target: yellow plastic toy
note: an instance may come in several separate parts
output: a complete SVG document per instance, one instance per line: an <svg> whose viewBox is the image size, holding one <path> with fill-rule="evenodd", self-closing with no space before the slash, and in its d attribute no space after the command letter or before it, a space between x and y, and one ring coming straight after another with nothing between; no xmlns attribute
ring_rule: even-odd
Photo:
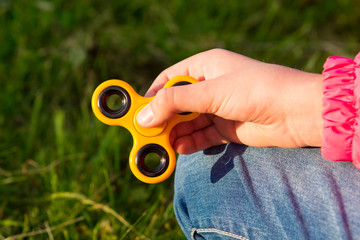
<svg viewBox="0 0 360 240"><path fill-rule="evenodd" d="M154 128L144 128L139 125L136 120L137 113L151 101L154 97L145 97L138 95L128 83L120 80L108 80L99 85L94 92L92 98L92 108L95 115L100 121L106 124L125 127L131 134L133 138L133 147L130 153L129 160L130 168L134 175L140 180L147 183L157 183L165 180L171 175L175 167L176 161L176 157L169 140L169 135L173 127L177 124L184 121L189 121L196 118L199 114L197 113L179 113L161 126ZM169 80L163 88L196 83L198 80L188 76L179 76ZM157 167L153 168L146 165L145 157L153 153L161 157L160 162ZM113 109L107 105L108 98L113 95L117 95L121 100L121 106Z"/></svg>

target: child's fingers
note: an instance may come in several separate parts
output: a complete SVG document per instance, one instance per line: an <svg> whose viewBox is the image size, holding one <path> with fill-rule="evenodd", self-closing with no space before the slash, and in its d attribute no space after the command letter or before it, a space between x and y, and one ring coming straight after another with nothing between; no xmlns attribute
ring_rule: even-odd
<svg viewBox="0 0 360 240"><path fill-rule="evenodd" d="M198 151L214 146L224 144L230 142L222 136L219 132L214 124L207 127L191 133L191 134L180 137L175 140L173 146L176 151L181 154L191 154Z"/></svg>
<svg viewBox="0 0 360 240"><path fill-rule="evenodd" d="M158 76L150 87L148 91L145 95L146 97L150 97L155 96L158 91L163 88L167 81L177 76L184 75L193 77L199 80L203 80L204 79L204 75L202 63L201 59L203 54L199 54L192 56L168 68L159 74Z"/></svg>

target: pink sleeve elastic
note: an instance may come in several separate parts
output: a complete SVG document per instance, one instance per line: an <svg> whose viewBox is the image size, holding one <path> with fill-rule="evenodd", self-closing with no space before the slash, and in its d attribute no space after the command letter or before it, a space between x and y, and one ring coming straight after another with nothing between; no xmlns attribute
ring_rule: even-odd
<svg viewBox="0 0 360 240"><path fill-rule="evenodd" d="M321 152L323 157L329 160L336 161L352 161L357 168L360 168L360 128L359 124L360 104L360 70L359 66L360 60L360 53L353 59L342 57L329 57L324 65L323 77L324 75L323 90L324 94L323 101L323 110L324 128Z"/></svg>

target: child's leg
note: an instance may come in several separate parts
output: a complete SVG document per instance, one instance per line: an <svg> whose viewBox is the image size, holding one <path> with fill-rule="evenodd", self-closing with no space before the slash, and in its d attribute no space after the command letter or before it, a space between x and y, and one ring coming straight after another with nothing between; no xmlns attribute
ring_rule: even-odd
<svg viewBox="0 0 360 240"><path fill-rule="evenodd" d="M188 238L199 239L213 239L217 236L228 239L360 239L360 171L350 163L328 161L322 158L318 148L285 149L279 148L255 148L233 144L228 144L187 156L180 156L176 167L174 206L179 223Z"/></svg>

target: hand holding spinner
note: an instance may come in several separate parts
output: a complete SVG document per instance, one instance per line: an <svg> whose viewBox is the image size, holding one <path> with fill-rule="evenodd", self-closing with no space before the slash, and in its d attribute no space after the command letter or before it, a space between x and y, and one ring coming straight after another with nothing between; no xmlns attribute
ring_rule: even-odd
<svg viewBox="0 0 360 240"><path fill-rule="evenodd" d="M97 118L105 124L125 127L131 134L133 138L133 147L130 153L129 160L130 168L134 175L140 180L147 183L157 183L165 180L171 175L175 167L176 159L174 151L170 143L169 138L170 133L173 127L177 124L184 121L189 121L196 118L199 114L197 113L181 113L177 114L167 122L158 127L150 128L144 128L137 123L136 117L139 111L147 105L154 97L143 97L137 94L129 84L120 80L108 80L99 85L94 92L92 98L92 109ZM198 82L198 80L188 76L179 76L169 80L163 88L190 84ZM150 153L154 153L160 156L160 162L158 166L154 168L147 166L145 159ZM121 100L121 106L115 109L108 106L108 98L113 95L117 95Z"/></svg>

